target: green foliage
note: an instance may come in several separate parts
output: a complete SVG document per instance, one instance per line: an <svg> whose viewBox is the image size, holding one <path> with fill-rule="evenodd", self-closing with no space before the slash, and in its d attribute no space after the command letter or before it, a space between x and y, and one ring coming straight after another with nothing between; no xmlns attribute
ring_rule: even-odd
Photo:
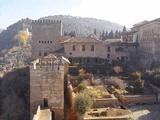
<svg viewBox="0 0 160 120"><path fill-rule="evenodd" d="M79 83L83 81L84 80L84 76L79 75L77 78L77 79L79 82Z"/></svg>
<svg viewBox="0 0 160 120"><path fill-rule="evenodd" d="M92 99L88 94L83 92L84 93L80 93L76 95L75 102L74 103L75 111L79 113L81 116L84 115L87 110L91 107L93 103Z"/></svg>
<svg viewBox="0 0 160 120"><path fill-rule="evenodd" d="M123 32L126 32L127 31L125 25L123 28Z"/></svg>
<svg viewBox="0 0 160 120"><path fill-rule="evenodd" d="M145 72L143 76L144 79L147 80L153 84L157 86L160 86L160 70L158 69L153 69L155 70L147 71Z"/></svg>
<svg viewBox="0 0 160 120"><path fill-rule="evenodd" d="M78 75L79 66L77 65L71 65L73 66L69 66L69 74L74 75Z"/></svg>
<svg viewBox="0 0 160 120"><path fill-rule="evenodd" d="M132 74L133 81L134 80L141 80L141 73L140 72L136 72Z"/></svg>
<svg viewBox="0 0 160 120"><path fill-rule="evenodd" d="M77 88L77 92L81 92L85 90L86 88L85 84L82 84L82 83L78 85Z"/></svg>
<svg viewBox="0 0 160 120"><path fill-rule="evenodd" d="M133 84L134 88L134 92L137 93L142 92L142 91L144 87L144 82L145 81L141 80L137 79L139 80L135 80Z"/></svg>

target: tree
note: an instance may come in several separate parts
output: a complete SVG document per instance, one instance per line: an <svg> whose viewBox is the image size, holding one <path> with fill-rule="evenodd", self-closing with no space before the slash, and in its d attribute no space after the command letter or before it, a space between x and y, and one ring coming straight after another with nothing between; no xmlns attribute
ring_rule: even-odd
<svg viewBox="0 0 160 120"><path fill-rule="evenodd" d="M75 31L71 31L68 35L72 37L75 37L76 36L76 32Z"/></svg>
<svg viewBox="0 0 160 120"><path fill-rule="evenodd" d="M94 32L94 34L97 35L97 31L95 27Z"/></svg>
<svg viewBox="0 0 160 120"><path fill-rule="evenodd" d="M119 66L114 66L113 69L116 74L118 74L123 71L121 67Z"/></svg>
<svg viewBox="0 0 160 120"><path fill-rule="evenodd" d="M127 31L125 25L123 28L123 32L126 32Z"/></svg>
<svg viewBox="0 0 160 120"><path fill-rule="evenodd" d="M22 30L20 31L19 31L17 35L14 37L19 40L19 42L23 44L25 46L27 43L29 39L29 32Z"/></svg>
<svg viewBox="0 0 160 120"><path fill-rule="evenodd" d="M81 92L85 90L86 88L85 84L80 83L77 88L77 92Z"/></svg>
<svg viewBox="0 0 160 120"><path fill-rule="evenodd" d="M136 73L132 73L133 80L141 80L141 73L139 72L134 72Z"/></svg>
<svg viewBox="0 0 160 120"><path fill-rule="evenodd" d="M113 30L111 30L108 35L108 38L112 39L114 36Z"/></svg>
<svg viewBox="0 0 160 120"><path fill-rule="evenodd" d="M119 38L119 33L117 29L115 33L115 38Z"/></svg>
<svg viewBox="0 0 160 120"><path fill-rule="evenodd" d="M133 85L134 87L134 92L137 93L142 92L142 91L144 87L144 82L145 81L141 80L137 79L139 80L135 80Z"/></svg>
<svg viewBox="0 0 160 120"><path fill-rule="evenodd" d="M103 40L107 39L105 37L105 32L103 30L102 35L102 40Z"/></svg>
<svg viewBox="0 0 160 120"><path fill-rule="evenodd" d="M84 115L87 110L91 107L93 103L92 99L88 94L83 92L84 93L80 93L76 95L74 105L75 111L79 113L81 116Z"/></svg>
<svg viewBox="0 0 160 120"><path fill-rule="evenodd" d="M105 35L105 39L108 39L108 31L106 31Z"/></svg>

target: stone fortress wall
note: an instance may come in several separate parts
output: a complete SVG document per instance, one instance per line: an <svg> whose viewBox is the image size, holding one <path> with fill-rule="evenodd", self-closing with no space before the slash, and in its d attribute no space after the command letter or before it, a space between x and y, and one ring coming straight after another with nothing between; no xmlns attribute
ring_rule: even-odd
<svg viewBox="0 0 160 120"><path fill-rule="evenodd" d="M56 120L60 120L63 119L64 115L63 111L64 109L64 80L66 68L66 64L67 65L62 58L56 58L55 56L51 56L55 58L49 58L39 59L35 60L31 66L30 67L30 102L31 116L32 119L33 115L34 114L35 114L38 107L40 105L42 109L45 108L50 108L51 111Z"/></svg>

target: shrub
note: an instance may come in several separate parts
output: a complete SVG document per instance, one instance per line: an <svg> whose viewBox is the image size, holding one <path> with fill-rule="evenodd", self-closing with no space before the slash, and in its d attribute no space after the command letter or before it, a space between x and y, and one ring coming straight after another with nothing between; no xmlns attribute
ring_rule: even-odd
<svg viewBox="0 0 160 120"><path fill-rule="evenodd" d="M132 74L133 81L134 80L141 80L141 73L140 72L136 72Z"/></svg>
<svg viewBox="0 0 160 120"><path fill-rule="evenodd" d="M134 88L134 92L137 93L142 92L142 91L144 87L144 81L142 80L135 80L133 84Z"/></svg>
<svg viewBox="0 0 160 120"><path fill-rule="evenodd" d="M79 75L77 78L77 79L79 83L83 81L84 80L84 76Z"/></svg>
<svg viewBox="0 0 160 120"><path fill-rule="evenodd" d="M81 92L85 90L86 88L85 84L81 84L83 83L79 84L77 88L77 92Z"/></svg>
<svg viewBox="0 0 160 120"><path fill-rule="evenodd" d="M79 75L84 76L85 76L86 72L86 70L82 68L80 69L79 70Z"/></svg>
<svg viewBox="0 0 160 120"><path fill-rule="evenodd" d="M79 113L81 116L84 115L87 110L91 107L93 103L92 99L88 94L83 92L84 93L81 93L77 94L75 100L74 105L75 111Z"/></svg>
<svg viewBox="0 0 160 120"><path fill-rule="evenodd" d="M122 68L119 66L114 66L113 69L116 74L120 74L118 73L122 72Z"/></svg>
<svg viewBox="0 0 160 120"><path fill-rule="evenodd" d="M125 89L126 86L123 80L122 80L117 77L110 77L106 82L108 83L106 84L112 85L117 88Z"/></svg>

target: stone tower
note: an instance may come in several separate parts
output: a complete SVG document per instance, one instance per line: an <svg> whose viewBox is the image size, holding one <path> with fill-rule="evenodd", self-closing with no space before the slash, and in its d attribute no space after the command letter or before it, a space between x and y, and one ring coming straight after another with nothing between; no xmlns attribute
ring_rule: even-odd
<svg viewBox="0 0 160 120"><path fill-rule="evenodd" d="M62 120L64 116L64 111L63 113L64 107L64 80L66 73L67 75L69 60L63 57L58 58L54 55L53 54L49 54L48 56L35 60L30 67L30 103L31 115L31 119L33 118L33 114L35 114L38 107L40 105L42 109L45 108L49 108L52 112L52 119L58 120Z"/></svg>
<svg viewBox="0 0 160 120"><path fill-rule="evenodd" d="M57 50L61 48L62 47L59 41L59 39L62 35L62 23L61 21L45 20L35 20L33 21L32 22L32 44L31 42L32 48L32 58L35 59L41 57L47 56L48 54Z"/></svg>

